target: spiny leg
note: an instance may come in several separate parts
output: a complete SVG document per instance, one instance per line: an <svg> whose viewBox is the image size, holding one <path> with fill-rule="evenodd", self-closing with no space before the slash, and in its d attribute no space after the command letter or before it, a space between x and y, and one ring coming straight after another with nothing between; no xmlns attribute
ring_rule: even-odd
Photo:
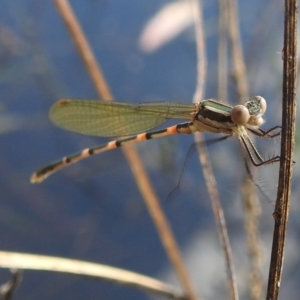
<svg viewBox="0 0 300 300"><path fill-rule="evenodd" d="M248 154L251 161L254 166L260 166L272 163L277 162L281 159L280 158L279 156L276 156L270 159L266 160L263 159L254 145L250 138L246 135L242 136L239 136L239 141L243 149L245 149ZM254 157L255 156L256 158L259 162L256 161Z"/></svg>
<svg viewBox="0 0 300 300"><path fill-rule="evenodd" d="M247 155L250 159L251 163L255 166L260 166L266 164L268 164L279 161L280 157L278 156L274 157L269 160L263 160L263 159L254 145L252 141L249 136L240 136L239 141L243 149L244 162L246 170L247 175L248 177L257 189L261 194L266 199L271 203L271 201L268 196L260 185L261 184L258 184L254 178L253 174L249 165L249 159L247 159ZM255 153L255 155L260 162L261 163L256 163L254 160L253 153ZM251 148L253 152L252 153L250 149L249 146L250 145ZM246 141L247 140L249 144L248 145Z"/></svg>

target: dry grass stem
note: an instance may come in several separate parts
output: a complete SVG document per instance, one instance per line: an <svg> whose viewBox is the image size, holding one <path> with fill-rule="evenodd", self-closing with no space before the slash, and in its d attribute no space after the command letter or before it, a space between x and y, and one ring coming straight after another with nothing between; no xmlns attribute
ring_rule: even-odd
<svg viewBox="0 0 300 300"><path fill-rule="evenodd" d="M296 90L297 68L297 36L298 0L285 0L284 42L283 59L283 97L282 120L281 158L280 165L278 190L275 208L273 215L275 221L269 275L267 295L266 300L274 300L278 299L279 289L281 284L281 280L283 265L285 242L289 212L292 178L292 172L294 152L295 136L296 104Z"/></svg>
<svg viewBox="0 0 300 300"><path fill-rule="evenodd" d="M15 269L11 269L11 276L7 283L1 285L0 288L0 299L3 300L9 300L13 299L15 291L16 291L20 284L22 280L22 271L14 268Z"/></svg>
<svg viewBox="0 0 300 300"><path fill-rule="evenodd" d="M199 159L202 166L203 171L207 187L211 201L220 242L221 243L228 272L228 286L230 297L230 299L234 300L238 299L238 295L237 286L232 257L231 249L227 230L223 210L219 198L216 182L213 173L209 157L202 134L198 133L194 135L199 155ZM197 85L194 97L194 102L198 102L203 99L206 74L206 65L205 42L202 23L202 10L200 0L193 0L193 6L195 25L197 56Z"/></svg>
<svg viewBox="0 0 300 300"><path fill-rule="evenodd" d="M158 231L160 238L170 260L174 267L178 277L182 285L190 299L196 299L196 295L186 271L178 246L165 216L163 212L158 199L152 187L142 163L135 149L131 144L123 148L124 153L129 163L137 184L143 197ZM62 17L66 24L90 75L97 88L100 98L105 99L113 100L112 94L109 90L108 86L96 60L80 26L67 0L54 0L55 3Z"/></svg>
<svg viewBox="0 0 300 300"><path fill-rule="evenodd" d="M0 251L0 263L1 267L10 268L14 268L32 270L41 270L69 274L78 275L91 278L104 280L120 284L126 286L138 288L148 292L174 299L186 299L185 295L174 288L155 279L132 272L104 265L83 261L62 258L58 257L38 255L22 253Z"/></svg>
<svg viewBox="0 0 300 300"><path fill-rule="evenodd" d="M228 30L231 44L232 52L232 56L231 54L232 59L233 69L233 78L236 84L236 91L240 102L244 101L248 96L248 85L246 71L246 67L243 56L242 45L240 37L239 28L238 9L236 0L228 0L228 9L226 10L228 13Z"/></svg>
<svg viewBox="0 0 300 300"><path fill-rule="evenodd" d="M218 34L218 100L227 103L227 97L228 75L228 19L228 8L227 1L219 0L219 11Z"/></svg>
<svg viewBox="0 0 300 300"><path fill-rule="evenodd" d="M261 242L258 231L259 227L259 213L261 210L259 201L253 188L253 181L248 180L249 174L246 174L244 181L242 184L242 192L244 207L244 212L245 216L244 220L247 239L247 244L250 263L249 275L250 283L249 287L250 291L250 296L252 300L258 300L262 298L263 292L263 281L261 272L262 260L262 251ZM239 25L237 1L235 0L228 0L228 28L231 46L231 54L233 66L233 76L235 83L236 95L237 93L239 103L243 103L249 96L246 66L244 59L241 40L239 30ZM251 173L255 171L249 167Z"/></svg>

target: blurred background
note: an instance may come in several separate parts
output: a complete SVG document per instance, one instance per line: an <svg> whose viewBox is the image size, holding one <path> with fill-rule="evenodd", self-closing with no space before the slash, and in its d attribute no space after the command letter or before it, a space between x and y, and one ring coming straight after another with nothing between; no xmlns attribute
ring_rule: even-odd
<svg viewBox="0 0 300 300"><path fill-rule="evenodd" d="M97 93L68 32L52 1L26 0L2 0L0 18L0 195L1 202L0 217L1 250L25 252L86 260L123 268L151 276L175 285L179 285L122 151L118 149L88 159L54 174L41 184L33 185L29 181L31 174L43 165L84 148L106 143L109 139L84 136L57 128L48 120L48 111L52 104L61 98L85 98L97 99ZM171 21L184 19L177 31L160 41L161 31L146 36L145 29L149 21L171 2L161 0L143 1L93 0L85 1L73 0L71 4L99 62L114 96L119 101L145 102L150 101L171 101L191 103L195 90L197 58L192 20L182 16L180 11L172 16ZM206 299L220 299L227 291L225 265L201 168L195 151L188 152L193 143L193 136L174 136L141 143L136 146L180 246L189 273L199 294ZM281 123L283 21L284 9L282 1L266 0L238 1L241 35L251 95L261 95L269 102L264 130ZM237 139L233 138L211 146L209 150L228 227L241 298L248 298L248 272L249 266L240 190L244 174L244 166ZM14 299L93 299L96 294L98 299L155 299L142 292L112 284L52 273L26 271L21 285ZM273 227L272 213L276 196L278 165L256 168L255 178L264 189L269 199L259 194L261 204L260 229L263 250L262 263L263 279L267 282ZM293 196L287 239L285 261L280 295L282 299L296 299L300 277L299 256L300 238L299 201ZM217 62L218 1L203 1L203 21L206 38L207 56L207 75L205 98L217 98ZM258 150L267 158L280 153L280 140L255 139ZM238 103L229 69L228 80L228 101L232 104ZM3 268L0 273L1 284L11 275ZM294 170L294 183L299 182L299 166L296 162ZM293 195L299 193L299 185L293 184ZM167 197L177 186L181 172L180 188Z"/></svg>

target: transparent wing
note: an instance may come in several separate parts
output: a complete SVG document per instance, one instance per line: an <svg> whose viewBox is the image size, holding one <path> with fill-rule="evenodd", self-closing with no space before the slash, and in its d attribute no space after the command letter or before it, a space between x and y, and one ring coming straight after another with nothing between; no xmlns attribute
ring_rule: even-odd
<svg viewBox="0 0 300 300"><path fill-rule="evenodd" d="M68 130L88 135L92 135L106 137L124 136L136 134L145 131L149 130L160 125L169 119L178 119L189 120L192 114L196 109L196 104L184 104L165 102L144 103L140 104L116 102L68 99L62 99L53 105L50 111L50 119L58 126Z"/></svg>

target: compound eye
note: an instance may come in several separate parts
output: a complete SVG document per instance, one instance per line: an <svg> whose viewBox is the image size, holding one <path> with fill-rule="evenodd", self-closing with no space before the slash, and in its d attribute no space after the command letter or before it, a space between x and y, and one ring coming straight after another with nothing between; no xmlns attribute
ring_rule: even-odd
<svg viewBox="0 0 300 300"><path fill-rule="evenodd" d="M237 125L244 125L248 122L250 118L250 114L248 109L243 105L237 105L232 109L231 114L231 118L233 122Z"/></svg>
<svg viewBox="0 0 300 300"><path fill-rule="evenodd" d="M267 108L267 104L265 99L264 98L260 96L256 96L255 98L257 98L260 102L260 107L262 116L265 112Z"/></svg>

